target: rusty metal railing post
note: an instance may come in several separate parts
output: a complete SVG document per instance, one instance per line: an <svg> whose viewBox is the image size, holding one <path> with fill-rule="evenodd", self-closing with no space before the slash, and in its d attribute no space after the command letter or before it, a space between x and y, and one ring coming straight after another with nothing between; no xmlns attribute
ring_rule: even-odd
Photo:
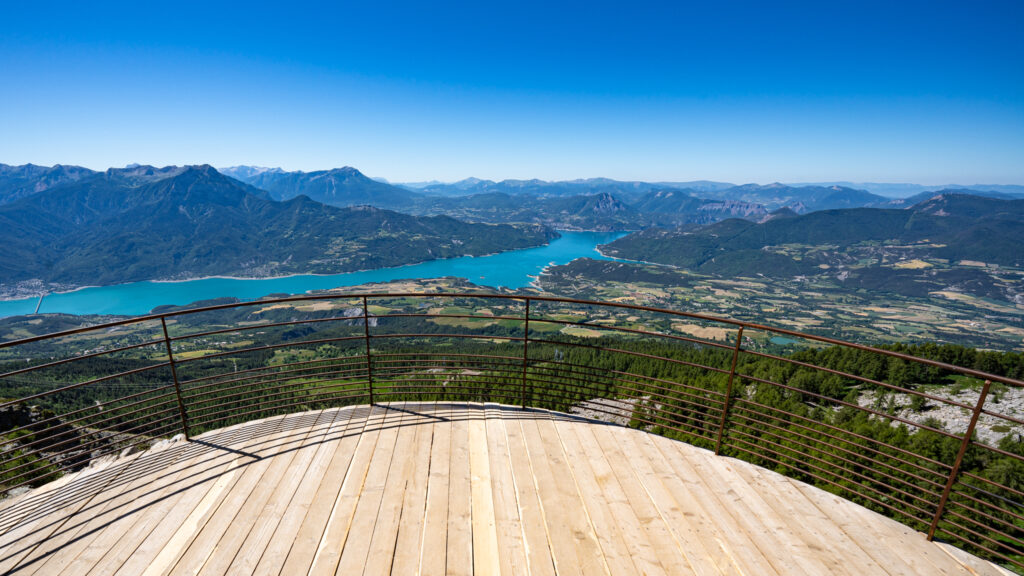
<svg viewBox="0 0 1024 576"><path fill-rule="evenodd" d="M187 440L191 441L188 424L186 411L181 392L179 379L176 370L176 364L173 355L171 340L170 340L165 317L161 316L161 322L167 354L177 398L178 405L184 434Z"/></svg>
<svg viewBox="0 0 1024 576"><path fill-rule="evenodd" d="M736 371L739 353L741 348L743 332L744 327L740 326L737 333L736 342L733 353L730 372L728 377L727 388L723 405L719 428L717 434L715 446L715 454L720 455L721 445L732 393L734 379Z"/></svg>
<svg viewBox="0 0 1024 576"><path fill-rule="evenodd" d="M522 409L525 410L527 406L527 372L528 352L529 330L530 299L528 296L525 300L524 327L523 352L522 366L521 397Z"/></svg>
<svg viewBox="0 0 1024 576"><path fill-rule="evenodd" d="M367 385L370 405L374 405L373 380L371 354L369 328L369 321L367 297L363 295L362 299L363 307L365 352L367 376Z"/></svg>
<svg viewBox="0 0 1024 576"><path fill-rule="evenodd" d="M972 437L992 383L986 380L976 405L973 411L972 416L957 455L938 505L937 509L930 526L927 537L929 541L933 539L953 486L959 474L963 459Z"/></svg>

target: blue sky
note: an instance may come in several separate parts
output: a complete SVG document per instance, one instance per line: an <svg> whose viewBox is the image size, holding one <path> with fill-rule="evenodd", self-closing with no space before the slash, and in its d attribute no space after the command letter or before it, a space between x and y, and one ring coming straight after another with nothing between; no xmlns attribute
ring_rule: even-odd
<svg viewBox="0 0 1024 576"><path fill-rule="evenodd" d="M646 2L598 3L500 2L246 3L188 2L6 3L0 25L0 163L80 164L97 169L137 162L161 165L191 163L268 165L307 170L349 165L393 181L452 180L468 177L565 179L596 176L650 180L712 179L739 182L846 180L968 184L1024 182L1024 2L901 2Z"/></svg>

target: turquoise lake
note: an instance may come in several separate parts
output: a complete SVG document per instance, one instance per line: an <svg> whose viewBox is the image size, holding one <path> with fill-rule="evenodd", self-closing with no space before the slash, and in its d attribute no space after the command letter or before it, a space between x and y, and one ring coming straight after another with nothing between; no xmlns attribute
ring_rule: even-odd
<svg viewBox="0 0 1024 576"><path fill-rule="evenodd" d="M244 300L253 300L272 293L300 294L308 291L404 279L436 278L450 276L466 278L473 283L488 286L515 288L525 287L549 264L565 264L581 256L604 260L595 247L622 237L624 233L578 232L561 232L562 236L545 246L479 257L466 257L432 261L399 267L330 275L308 275L263 279L208 278L177 282L139 282L110 286L85 288L71 292L47 295L40 306L39 313L99 314L142 315L161 305L182 305L197 301L223 297L234 297ZM0 301L0 317L34 313L38 298Z"/></svg>

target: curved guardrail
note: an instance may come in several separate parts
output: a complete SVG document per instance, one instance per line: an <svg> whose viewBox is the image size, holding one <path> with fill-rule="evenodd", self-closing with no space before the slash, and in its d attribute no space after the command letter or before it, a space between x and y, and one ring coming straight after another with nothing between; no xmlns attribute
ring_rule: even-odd
<svg viewBox="0 0 1024 576"><path fill-rule="evenodd" d="M1020 570L1024 562L1024 418L1000 411L999 396L1024 382L1003 374L775 327L674 310L618 303L508 294L369 293L309 295L177 310L0 343L0 490L10 492L41 484L103 458L177 434L191 435L230 424L305 409L396 400L497 402L575 412L659 433L765 466L817 485L979 555ZM9 529L0 510L0 530ZM787 348L798 341L804 351Z"/></svg>

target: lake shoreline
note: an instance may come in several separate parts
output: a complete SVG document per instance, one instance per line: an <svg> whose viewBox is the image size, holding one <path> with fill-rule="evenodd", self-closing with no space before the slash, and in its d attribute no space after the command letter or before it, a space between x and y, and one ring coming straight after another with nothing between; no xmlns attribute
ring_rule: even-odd
<svg viewBox="0 0 1024 576"><path fill-rule="evenodd" d="M433 262L440 262L465 258L484 258L507 253L546 247L550 245L551 241L542 244L520 248L516 248L478 255L463 255L444 258L435 258L394 266L343 271L327 273L301 272L281 275L253 276L211 275L169 279L149 279L111 284L78 286L55 284L49 289L40 287L33 290L27 288L18 295L10 296L5 293L0 293L0 302L18 302L56 295L65 295L88 289L107 288L145 283L160 284L184 283L207 280L257 281L264 280L281 280L300 277L323 277L401 269ZM556 230L560 232L578 232L571 230ZM39 285L33 282L33 286Z"/></svg>
<svg viewBox="0 0 1024 576"><path fill-rule="evenodd" d="M603 257L609 260L616 261L649 265L664 267L674 269L680 269L680 267L675 265L661 263L648 261L627 259L615 256L607 255L598 247L594 249Z"/></svg>
<svg viewBox="0 0 1024 576"><path fill-rule="evenodd" d="M139 315L148 313L156 307L168 305L186 305L194 302L222 298L236 298L243 301L254 300L272 294L302 294L315 291L383 282L451 277L465 279L475 284L515 290L532 287L538 276L553 264L563 264L581 257L602 258L595 246L615 240L622 233L560 231L560 236L543 245L503 251L485 255L442 258L392 267L332 274L302 273L256 278L225 275L216 275L182 279L152 280L106 286L82 286L47 292L38 314L59 313L77 315ZM35 284L25 298L0 301L0 318L32 315L44 287Z"/></svg>

